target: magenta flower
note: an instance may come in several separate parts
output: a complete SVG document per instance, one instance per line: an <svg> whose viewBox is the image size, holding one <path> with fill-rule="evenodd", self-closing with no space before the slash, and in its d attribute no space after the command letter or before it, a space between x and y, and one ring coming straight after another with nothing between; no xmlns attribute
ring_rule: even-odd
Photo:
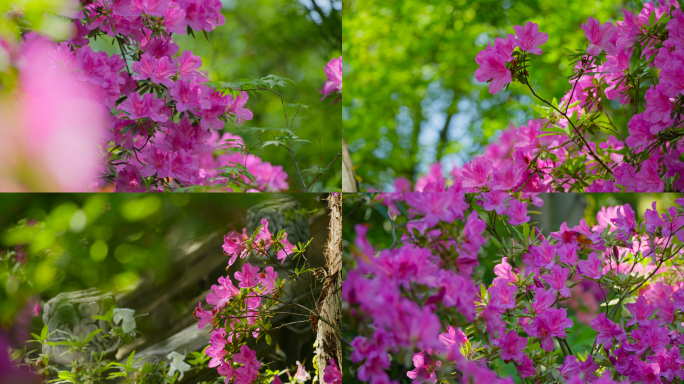
<svg viewBox="0 0 684 384"><path fill-rule="evenodd" d="M567 313L565 309L550 308L545 311L534 318L532 325L532 335L541 338L541 345L544 350L548 352L553 351L553 337L566 337L565 329L573 326L573 321L567 318Z"/></svg>
<svg viewBox="0 0 684 384"><path fill-rule="evenodd" d="M135 166L128 164L121 169L117 174L116 184L116 192L145 192L146 189L142 181L142 178L139 170Z"/></svg>
<svg viewBox="0 0 684 384"><path fill-rule="evenodd" d="M295 247L287 240L287 234L285 234L285 237L279 242L282 246L282 248L278 250L278 251L276 255L278 260L281 260L281 264L285 261L286 257L290 255L295 251Z"/></svg>
<svg viewBox="0 0 684 384"><path fill-rule="evenodd" d="M216 309L212 309L212 311L204 311L202 307L200 302L193 312L195 319L199 322L197 328L202 329L208 324L212 323L214 318L215 313Z"/></svg>
<svg viewBox="0 0 684 384"><path fill-rule="evenodd" d="M328 78L328 79L321 91L323 95L321 101L325 98L332 93L337 91L342 92L342 55L338 58L333 59L328 63L327 63L324 70Z"/></svg>
<svg viewBox="0 0 684 384"><path fill-rule="evenodd" d="M516 304L516 299L515 294L517 290L517 286L513 285L509 285L505 280L497 280L493 286L489 287L488 291L492 298L492 301L498 305L502 309L511 309L515 308Z"/></svg>
<svg viewBox="0 0 684 384"><path fill-rule="evenodd" d="M511 330L504 336L499 339L494 339L491 343L501 348L500 357L503 360L513 360L519 363L522 363L525 356L523 350L526 346L528 342L527 338L520 337L515 330Z"/></svg>
<svg viewBox="0 0 684 384"><path fill-rule="evenodd" d="M325 384L342 384L342 374L336 365L335 360L331 358L325 368L324 373L323 380Z"/></svg>
<svg viewBox="0 0 684 384"><path fill-rule="evenodd" d="M256 286L258 277L259 267L253 267L250 263L245 263L242 268L242 272L235 272L235 279L240 281L239 288L248 288Z"/></svg>
<svg viewBox="0 0 684 384"><path fill-rule="evenodd" d="M497 214L502 215L506 212L507 208L506 201L511 197L508 193L497 191L490 192L484 192L481 194L482 198L482 208L486 211L490 211L494 210Z"/></svg>
<svg viewBox="0 0 684 384"><path fill-rule="evenodd" d="M264 288L264 293L270 294L276 290L275 284L278 274L274 270L273 266L267 266L262 273L258 274L257 278L259 282Z"/></svg>
<svg viewBox="0 0 684 384"><path fill-rule="evenodd" d="M174 83L169 89L170 94L176 102L176 110L179 112L183 112L192 109L200 108L202 105L200 101L201 97L201 90L199 85L196 81L183 78ZM210 107L210 105L207 101L205 106Z"/></svg>
<svg viewBox="0 0 684 384"><path fill-rule="evenodd" d="M541 277L549 284L551 288L554 292L558 292L564 297L570 297L570 292L569 288L565 285L568 276L571 271L569 269L563 268L559 265L554 265L550 271L550 275L545 275Z"/></svg>
<svg viewBox="0 0 684 384"><path fill-rule="evenodd" d="M164 122L168 121L168 117L163 113L162 109L165 105L165 102L161 99L155 98L155 94L148 93L143 96L136 92L132 92L125 101L120 104L119 109L130 114L129 118L132 120L143 118L149 118L154 121L159 122Z"/></svg>
<svg viewBox="0 0 684 384"><path fill-rule="evenodd" d="M670 115L673 108L673 104L669 97L661 92L661 88L654 85L652 85L645 93L646 107L644 114L645 119L649 122L657 124L667 124L672 120ZM652 127L650 133L655 134L660 130L654 131Z"/></svg>
<svg viewBox="0 0 684 384"><path fill-rule="evenodd" d="M504 280L507 284L511 283L515 283L518 279L516 275L512 273L512 266L507 263L507 257L503 257L501 263L494 266L494 272L497 276L492 283L494 283L498 280Z"/></svg>
<svg viewBox="0 0 684 384"><path fill-rule="evenodd" d="M143 158L146 163L140 171L140 172L143 177L150 177L156 174L158 178L162 179L170 176L171 156L169 152L155 145L148 145L142 152Z"/></svg>
<svg viewBox="0 0 684 384"><path fill-rule="evenodd" d="M645 297L640 295L637 299L635 303L631 303L625 304L626 307L632 315L632 317L626 324L627 327L637 323L641 325L648 321L654 310L654 308L650 305Z"/></svg>
<svg viewBox="0 0 684 384"><path fill-rule="evenodd" d="M502 90L504 86L512 81L512 78L510 70L506 68L505 63L506 58L503 55L492 50L487 51L481 51L476 57L476 61L479 67L475 72L475 76L478 81L481 82L491 81L489 87L489 92L492 94L496 94Z"/></svg>
<svg viewBox="0 0 684 384"><path fill-rule="evenodd" d="M509 160L507 160L494 169L492 176L492 181L490 187L493 190L513 190L521 181L521 177L523 173L524 169L514 162Z"/></svg>
<svg viewBox="0 0 684 384"><path fill-rule="evenodd" d="M614 338L622 343L626 343L627 339L625 331L621 326L608 319L604 313L600 313L591 323L592 328L597 331L598 334L596 340L596 344L604 344L612 347Z"/></svg>
<svg viewBox="0 0 684 384"><path fill-rule="evenodd" d="M601 260L597 256L597 252L592 252L589 256L587 260L580 260L577 264L580 274L588 278L596 280L600 279L602 275Z"/></svg>
<svg viewBox="0 0 684 384"><path fill-rule="evenodd" d="M230 278L219 277L218 279L219 285L212 285L211 290L213 292L208 293L206 299L207 303L211 305L219 308L223 308L234 297L238 296L241 290L234 286Z"/></svg>
<svg viewBox="0 0 684 384"><path fill-rule="evenodd" d="M661 228L665 226L665 222L662 219L656 208L656 203L654 200L652 203L652 210L646 210L644 214L646 229L648 232L653 233L658 229L656 228Z"/></svg>
<svg viewBox="0 0 684 384"><path fill-rule="evenodd" d="M492 169L492 162L483 156L480 156L475 158L466 164L464 166L462 170L463 176L462 186L466 188L471 188L482 187L486 185Z"/></svg>
<svg viewBox="0 0 684 384"><path fill-rule="evenodd" d="M516 199L511 199L510 205L505 214L509 216L509 224L514 226L529 222L530 218L527 214L527 202L522 202Z"/></svg>
<svg viewBox="0 0 684 384"><path fill-rule="evenodd" d="M513 27L516 33L518 41L518 45L522 50L530 52L537 55L542 55L542 50L538 47L543 44L548 40L548 34L539 32L539 28L538 24L529 21L523 26L517 25Z"/></svg>
<svg viewBox="0 0 684 384"><path fill-rule="evenodd" d="M144 53L141 57L139 61L136 61L131 64L131 68L136 74L131 77L136 80L143 80L148 79L155 73L156 67L156 58L150 54Z"/></svg>
<svg viewBox="0 0 684 384"><path fill-rule="evenodd" d="M202 61L200 57L195 55L190 51L184 51L178 59L180 77L183 79L193 80L197 80L200 74L197 72L202 65Z"/></svg>
<svg viewBox="0 0 684 384"><path fill-rule="evenodd" d="M256 236L255 235L254 243L264 247L268 249L273 242L272 238L272 234L270 232L268 228L268 223L267 219L262 219L260 228Z"/></svg>
<svg viewBox="0 0 684 384"><path fill-rule="evenodd" d="M518 370L519 370L522 377L523 378L524 378L535 375L536 374L536 370L534 366L533 362L527 355L523 355L522 363L518 366Z"/></svg>
<svg viewBox="0 0 684 384"><path fill-rule="evenodd" d="M467 337L460 328L456 329L452 326L448 326L447 332L439 334L439 340L445 347L441 350L446 353L448 360L455 360L456 354L460 354L459 349L461 345L466 345Z"/></svg>
<svg viewBox="0 0 684 384"><path fill-rule="evenodd" d="M616 50L615 45L610 42L611 38L616 31L616 27L612 23L608 22L604 23L602 27L600 22L590 16L586 24L581 24L581 29L585 31L586 38L590 41L587 51L588 54L594 56L598 56L601 52L605 50L607 54L614 55Z"/></svg>
<svg viewBox="0 0 684 384"><path fill-rule="evenodd" d="M669 381L673 381L677 377L684 380L684 360L678 347L674 345L670 350L664 349L652 356L647 356L648 361L651 363L658 363L660 370L660 376L662 376Z"/></svg>
<svg viewBox="0 0 684 384"><path fill-rule="evenodd" d="M436 383L436 371L441 366L442 362L433 358L422 351L421 352L414 354L412 360L415 368L413 370L406 373L407 377L413 380L414 383L420 383L425 382L432 383Z"/></svg>
<svg viewBox="0 0 684 384"><path fill-rule="evenodd" d="M240 352L234 355L233 360L237 363L257 370L261 367L261 363L256 356L256 352L252 350L244 344L240 348Z"/></svg>
<svg viewBox="0 0 684 384"><path fill-rule="evenodd" d="M465 202L464 194L454 193L407 193L405 197L406 204L410 206L410 213L414 214L423 215L422 221L428 226L434 226L440 221L450 222L462 216L467 206Z"/></svg>
<svg viewBox="0 0 684 384"><path fill-rule="evenodd" d="M224 243L222 247L226 255L231 255L228 265L231 266L235 262L237 257L243 258L247 256L248 252L246 246L242 244L250 238L247 234L245 229L243 227L243 233L241 234L233 230L224 236Z"/></svg>
<svg viewBox="0 0 684 384"><path fill-rule="evenodd" d="M646 320L643 325L640 325L638 329L635 329L630 332L630 336L636 341L634 343L625 345L625 349L639 355L650 348L652 353L657 353L663 350L670 342L668 327L663 326L663 322L659 320Z"/></svg>
<svg viewBox="0 0 684 384"><path fill-rule="evenodd" d="M244 106L248 100L249 96L246 91L242 91L235 99L232 95L228 95L228 112L236 116L236 123L240 124L241 123L246 120L252 120L254 114L246 108Z"/></svg>
<svg viewBox="0 0 684 384"><path fill-rule="evenodd" d="M170 78L177 73L177 65L174 59L165 56L156 61L155 65L154 72L151 73L150 78L151 81L156 84L162 84L167 87L171 87L174 82Z"/></svg>
<svg viewBox="0 0 684 384"><path fill-rule="evenodd" d="M548 240L545 238L539 246L531 246L530 253L523 255L523 261L528 264L535 267L544 268L550 269L555 263L556 246L549 244Z"/></svg>
<svg viewBox="0 0 684 384"><path fill-rule="evenodd" d="M544 312L548 309L555 303L556 299L556 292L552 289L546 290L542 288L537 288L535 291L535 300L531 304L532 308L535 313L539 314Z"/></svg>

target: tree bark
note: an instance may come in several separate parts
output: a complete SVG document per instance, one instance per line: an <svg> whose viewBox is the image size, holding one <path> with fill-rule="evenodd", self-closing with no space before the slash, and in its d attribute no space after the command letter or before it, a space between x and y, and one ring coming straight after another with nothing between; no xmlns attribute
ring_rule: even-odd
<svg viewBox="0 0 684 384"><path fill-rule="evenodd" d="M348 147L343 136L342 143L342 159L343 157L342 166L342 192L351 192L355 193L359 191L358 190L355 174L353 170L353 166Z"/></svg>
<svg viewBox="0 0 684 384"><path fill-rule="evenodd" d="M325 384L324 379L324 370L332 357L341 371L342 351L340 328L341 330L341 317L342 297L341 293L342 243L342 195L338 193L329 195L328 202L330 213L329 238L324 254L326 259L326 274L323 289L317 303L317 310L324 322L319 319L317 323L317 346L316 351L318 371L318 379L321 384Z"/></svg>

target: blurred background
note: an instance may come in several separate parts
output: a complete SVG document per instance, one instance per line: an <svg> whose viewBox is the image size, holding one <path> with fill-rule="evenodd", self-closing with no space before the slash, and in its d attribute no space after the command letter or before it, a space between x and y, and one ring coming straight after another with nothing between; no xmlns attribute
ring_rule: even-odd
<svg viewBox="0 0 684 384"><path fill-rule="evenodd" d="M580 26L591 16L603 22L616 20L623 17L622 8L641 8L641 2L614 0L571 2L547 0L436 0L428 2L417 0L344 0L343 42L345 93L343 104L343 125L345 139L349 147L361 190L393 191L392 180L401 176L415 182L418 176L428 171L430 164L440 161L446 175L456 165L460 167L482 151L487 144L495 141L510 124L521 125L534 116L529 104L536 104L527 88L513 83L508 90L492 96L488 91L488 83L478 83L473 76L477 66L474 56L497 38L514 32L513 27L531 21L537 23L540 31L548 34L549 40L542 45L543 55L532 59L531 70L531 83L536 92L546 99L561 98L569 89L568 78L572 72L567 66L567 55L561 48L584 49L588 43ZM625 128L629 118L618 104L607 101L605 106L614 118L614 125Z"/></svg>
<svg viewBox="0 0 684 384"><path fill-rule="evenodd" d="M116 359L125 359L134 349L137 357L164 358L172 349L182 354L208 346L209 333L198 329L192 312L200 301L205 302L206 295L219 276L232 275L242 267L245 259L238 260L227 272L228 258L222 251L223 236L232 229L254 231L262 218L268 218L271 233L284 228L293 244L314 238L305 255L313 267L324 266L323 248L328 239L328 214L325 194L157 194L149 196L122 194L5 194L0 203L0 332L15 338L16 348L28 340L28 331L40 333L47 310L45 303L60 293L94 288L115 294L117 307L135 309L137 328L141 331L132 344L119 350ZM311 372L315 337L311 324L305 323L288 326L272 333L272 346L262 342L248 345L264 360L272 362L271 369L296 368L295 362L300 361ZM313 283L312 288L292 285L291 297L313 295L317 299L322 285ZM185 375L185 382L194 383L218 376L215 369ZM278 315L273 319L273 327L301 319ZM33 313L36 303L42 307L39 314ZM257 266L264 267L256 260L246 260ZM307 298L300 298L305 306L309 306Z"/></svg>
<svg viewBox="0 0 684 384"><path fill-rule="evenodd" d="M331 105L329 100L320 101L323 84L327 81L323 66L332 59L340 56L342 39L341 0L223 0L223 13L226 23L208 34L208 39L201 33L195 33L195 38L188 35L174 37L181 51L189 50L202 58L203 65L200 70L206 71L210 80L218 82L231 82L261 78L272 74L294 80L283 89L285 103L303 104L309 107L298 114L295 123L295 134L311 142L296 144L294 149L300 170L327 166L341 150L341 104ZM265 92L250 97L246 105L254 114L254 119L242 123L240 128L264 127L284 127L284 116L281 101L276 95ZM282 165L287 173L290 190L297 191L303 189L288 150L282 147L267 146L256 155L275 165ZM320 180L314 191L341 190L341 166L339 161ZM101 40L92 43L94 50L103 50L113 53L118 51L108 43ZM257 144L257 139L251 132L242 135L248 144ZM233 132L235 128L230 124L226 124L225 130ZM290 109L288 113L291 119L294 110Z"/></svg>
<svg viewBox="0 0 684 384"><path fill-rule="evenodd" d="M528 206L529 211L537 211L539 214L530 214L530 224L539 229L546 237L551 232L558 231L563 221L571 228L577 225L583 219L591 226L596 225L596 214L604 207L611 207L617 205L630 204L635 213L637 220L643 220L645 210L650 209L653 201L657 202L658 212L663 213L674 204L674 199L682 196L680 194L561 194L548 193L539 195L544 202L543 207ZM377 204L367 205L369 197L377 196L372 194L345 194L343 201L343 211L345 215L343 223L343 256L344 274L356 263L350 254L349 245L353 244L355 237L354 225L364 223L368 224L367 238L376 250L386 249L393 244L392 225L388 217L386 208ZM585 280L571 289L572 297L563 304L568 310L568 316L574 321L573 333L568 335L568 341L574 350L586 356L592 346L596 335L595 331L588 325L598 313L599 303L603 301L603 295L597 284ZM497 255L498 249L491 240L486 242L479 254L479 265L474 269L473 274L482 276L481 281L488 285L496 277L493 271L494 266L500 263L501 256ZM393 363L391 378L404 378L399 382L408 384L412 381L406 377L404 364ZM505 376L514 376L515 380L520 380L512 364L491 367ZM355 335L353 326L350 321L343 321L343 338L352 341ZM349 347L345 352L345 382L358 382L349 372ZM498 233L505 233L505 229L499 224Z"/></svg>

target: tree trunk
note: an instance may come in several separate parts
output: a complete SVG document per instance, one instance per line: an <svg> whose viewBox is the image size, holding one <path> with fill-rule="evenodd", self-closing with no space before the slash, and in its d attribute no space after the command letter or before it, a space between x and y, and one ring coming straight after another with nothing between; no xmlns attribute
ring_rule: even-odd
<svg viewBox="0 0 684 384"><path fill-rule="evenodd" d="M341 243L342 231L342 194L332 194L327 198L330 211L329 239L324 253L326 260L327 277L325 277L323 289L317 303L317 310L321 317L317 323L317 347L316 351L319 383L324 384L324 370L332 357L341 371L342 348L340 331L341 327L341 308L342 304L341 285L342 249Z"/></svg>
<svg viewBox="0 0 684 384"><path fill-rule="evenodd" d="M358 192L357 181L353 170L353 166L347 144L343 136L342 147L342 155L343 159L342 164L343 169L342 172L342 192Z"/></svg>

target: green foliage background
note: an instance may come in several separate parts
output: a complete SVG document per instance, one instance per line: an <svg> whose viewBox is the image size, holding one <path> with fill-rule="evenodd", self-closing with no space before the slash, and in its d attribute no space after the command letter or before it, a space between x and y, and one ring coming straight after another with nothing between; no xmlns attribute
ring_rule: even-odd
<svg viewBox="0 0 684 384"><path fill-rule="evenodd" d="M450 171L454 163L461 165L477 154L512 122L519 125L533 117L529 90L518 84L511 85L510 91L491 96L485 83L478 83L474 77L476 54L497 37L514 33L513 26L530 21L539 24L540 31L549 34L549 40L541 47L545 53L532 62L531 76L533 88L545 99L561 98L568 89L567 79L572 70L566 66L567 58L561 47L585 49L587 42L580 27L591 16L603 22L622 18L622 7L637 8L638 4L616 0L570 2L547 0L487 0L474 2L462 0L437 0L428 2L416 0L344 0L343 44L345 87L343 103L343 127L362 190L374 188L390 191L392 179L402 176L414 181L432 163L439 160ZM625 126L626 116L616 116L618 126Z"/></svg>

